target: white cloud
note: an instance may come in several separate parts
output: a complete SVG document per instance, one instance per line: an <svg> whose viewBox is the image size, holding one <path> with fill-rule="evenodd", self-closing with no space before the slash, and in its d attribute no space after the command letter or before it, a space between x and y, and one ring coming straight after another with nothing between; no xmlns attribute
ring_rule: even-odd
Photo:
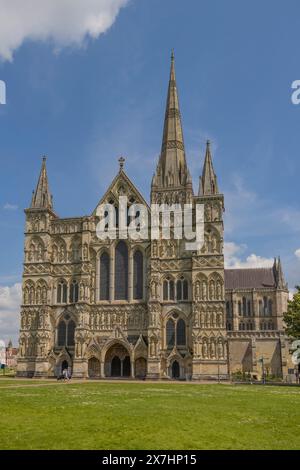
<svg viewBox="0 0 300 470"><path fill-rule="evenodd" d="M121 8L127 4L128 0L16 0L0 0L0 58L11 61L15 50L27 39L44 41L49 39L57 49L67 46L74 45L81 46L87 37L96 38L110 28L114 22Z"/></svg>
<svg viewBox="0 0 300 470"><path fill-rule="evenodd" d="M4 210L7 210L14 211L18 209L18 206L14 204L6 203L3 207Z"/></svg>
<svg viewBox="0 0 300 470"><path fill-rule="evenodd" d="M294 254L295 254L295 255L300 261L300 248L296 250Z"/></svg>
<svg viewBox="0 0 300 470"><path fill-rule="evenodd" d="M19 321L21 298L22 292L21 283L16 283L11 286L0 286L0 339L4 339L6 342L11 338L15 346L17 344L19 325Z"/></svg>
<svg viewBox="0 0 300 470"><path fill-rule="evenodd" d="M268 258L262 257L253 253L248 256L243 260L242 256L245 251L247 247L246 245L239 245L233 242L225 242L224 246L225 268L255 268L272 267L274 262L273 258Z"/></svg>

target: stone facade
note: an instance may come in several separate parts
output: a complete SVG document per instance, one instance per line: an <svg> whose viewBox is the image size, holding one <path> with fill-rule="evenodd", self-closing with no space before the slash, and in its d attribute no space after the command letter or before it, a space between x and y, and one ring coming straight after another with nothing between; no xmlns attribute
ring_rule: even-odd
<svg viewBox="0 0 300 470"><path fill-rule="evenodd" d="M37 187L33 194L30 208L26 209L25 250L23 281L23 301L21 312L18 369L18 376L53 377L67 367L72 371L73 377L130 377L194 379L227 378L231 370L256 370L258 355L270 353L277 374L282 374L284 363L284 338L282 328L282 313L286 308L287 289L283 279L280 262L276 261L273 271L273 284L269 286L229 286L225 294L226 273L224 269L223 232L224 197L219 191L208 141L198 195L194 195L191 176L187 167L175 75L174 57L172 57L161 154L151 185L151 203L204 204L204 247L197 251L186 251L185 240L115 240L100 240L96 235L96 227L99 220L96 209L90 216L67 219L59 218L54 211L44 158ZM126 195L130 203L142 204L150 210L144 199L124 171L124 160L120 158L120 170L97 206L103 203L114 204L117 212L118 197ZM259 299L266 296L272 300L272 315L260 322ZM243 327L238 307L244 298L251 299L252 312Z"/></svg>
<svg viewBox="0 0 300 470"><path fill-rule="evenodd" d="M284 334L283 313L287 311L288 292L282 271L280 259L275 260L272 268L248 269L225 269L226 311L226 324L229 349L229 368L231 372L252 372L260 376L262 372L262 358L264 365L265 373L276 377L287 376L287 362L289 354L289 343Z"/></svg>

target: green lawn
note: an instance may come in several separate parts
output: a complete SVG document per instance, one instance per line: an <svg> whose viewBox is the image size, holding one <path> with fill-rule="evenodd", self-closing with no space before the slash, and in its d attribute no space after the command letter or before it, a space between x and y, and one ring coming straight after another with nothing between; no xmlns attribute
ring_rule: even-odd
<svg viewBox="0 0 300 470"><path fill-rule="evenodd" d="M26 385L37 381L14 381L10 380L4 388L4 380L0 389L1 410L0 415L0 449L200 449L300 449L300 389L287 387L235 386L214 384L210 385L161 383L123 383L91 382L79 384L74 383L34 386ZM15 387L8 384L15 383Z"/></svg>

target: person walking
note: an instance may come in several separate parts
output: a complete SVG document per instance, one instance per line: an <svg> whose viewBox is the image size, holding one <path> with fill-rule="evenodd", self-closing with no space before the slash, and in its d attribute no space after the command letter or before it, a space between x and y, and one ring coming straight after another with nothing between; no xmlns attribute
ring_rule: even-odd
<svg viewBox="0 0 300 470"><path fill-rule="evenodd" d="M69 380L68 371L68 370L66 367L63 371L64 382Z"/></svg>

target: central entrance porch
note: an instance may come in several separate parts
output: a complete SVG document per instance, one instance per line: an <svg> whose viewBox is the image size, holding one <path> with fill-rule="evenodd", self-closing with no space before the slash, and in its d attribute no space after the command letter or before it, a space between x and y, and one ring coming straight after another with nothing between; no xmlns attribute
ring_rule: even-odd
<svg viewBox="0 0 300 470"><path fill-rule="evenodd" d="M105 377L116 377L123 378L134 377L134 368L128 350L121 344L118 343L111 346L108 350L105 356L105 365L104 367Z"/></svg>

